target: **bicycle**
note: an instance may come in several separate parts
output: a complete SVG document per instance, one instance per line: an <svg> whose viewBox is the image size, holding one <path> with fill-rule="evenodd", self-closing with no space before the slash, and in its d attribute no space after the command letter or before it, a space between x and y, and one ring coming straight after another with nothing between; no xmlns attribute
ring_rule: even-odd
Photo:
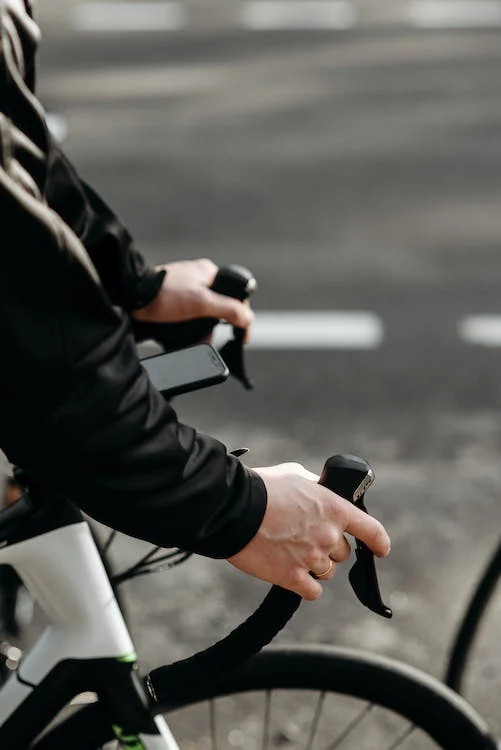
<svg viewBox="0 0 501 750"><path fill-rule="evenodd" d="M182 746L204 748L208 738L214 750L219 747L221 715L232 722L225 734L231 748L280 747L300 739L307 750L318 747L362 749L369 718L374 719L365 737L369 750L434 747L450 750L495 750L498 746L480 715L462 698L439 681L414 668L385 657L342 648L313 646L261 649L281 630L300 604L298 596L275 586L252 616L221 641L197 655L139 676L134 646L88 524L77 509L65 499L47 496L34 490L0 514L0 563L8 563L16 569L48 617L48 627L0 691L0 746L20 750L95 750L110 742L138 750L178 749L171 726L179 722ZM350 455L330 458L321 477L324 484L366 510L363 497L374 476L366 463ZM357 541L357 560L350 573L351 586L363 604L384 617L392 615L381 599L372 554ZM122 575L122 581L140 574L158 563L176 564L186 555L180 551L158 554L155 549ZM60 711L75 696L87 691L95 693L96 701L53 725ZM200 706L208 704L208 736L199 728ZM284 705L277 704L276 694L284 690L294 692ZM243 727L233 725L239 717L236 700L243 700ZM197 718L183 719L184 711L194 709ZM183 742L187 726L196 739ZM255 731L248 743L243 730ZM278 719L278 730L272 731L272 717ZM163 713L174 715L169 726Z"/></svg>
<svg viewBox="0 0 501 750"><path fill-rule="evenodd" d="M215 702L217 698L244 696L246 722L256 717L247 704L247 693L264 692L261 747L270 747L285 735L271 732L272 692L282 689L318 692L311 712L297 711L298 722L309 716L305 747L312 748L328 731L321 727L322 708L329 706L329 717L337 723L327 747L360 747L358 733L369 715L377 717L368 748L394 750L416 739L422 748L423 730L438 747L454 750L494 750L497 746L480 716L458 695L438 681L413 668L387 658L339 648L314 646L267 650L248 658L271 640L297 609L300 597L274 586L260 608L226 638L196 656L154 670L141 681L137 675L135 650L89 528L77 509L64 499L28 495L0 515L0 561L14 566L46 613L51 623L0 692L0 744L12 748L95 750L115 738L123 747L150 750L179 747L162 714L208 702L211 744L218 748ZM362 506L370 472L360 459L336 456L328 463L326 485ZM390 613L381 600L373 560L365 547L357 542L357 560L349 578L363 604L387 617ZM55 716L75 695L92 690L99 700L51 728ZM395 730L387 716L378 715L384 707L407 721ZM244 747L241 728L229 731L230 745ZM344 698L356 698L356 710L346 708ZM333 697L343 697L342 709L332 707ZM289 718L290 706L279 713L282 723ZM381 739L382 730L392 732L388 740Z"/></svg>

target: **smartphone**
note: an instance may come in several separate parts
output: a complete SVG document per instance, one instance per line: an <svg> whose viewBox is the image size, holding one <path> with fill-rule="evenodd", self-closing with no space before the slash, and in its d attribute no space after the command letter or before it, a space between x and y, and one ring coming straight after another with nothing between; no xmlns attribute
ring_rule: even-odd
<svg viewBox="0 0 501 750"><path fill-rule="evenodd" d="M225 381L229 374L229 370L224 361L215 349L209 344L200 344L186 348L141 359L141 364L148 374L154 386L164 395L169 397L210 386Z"/></svg>

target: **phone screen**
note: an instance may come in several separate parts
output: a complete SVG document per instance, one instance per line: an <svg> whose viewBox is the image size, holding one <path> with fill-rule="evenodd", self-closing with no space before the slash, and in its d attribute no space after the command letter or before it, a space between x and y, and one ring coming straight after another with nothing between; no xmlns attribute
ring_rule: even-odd
<svg viewBox="0 0 501 750"><path fill-rule="evenodd" d="M160 392L172 395L208 386L225 380L229 374L227 366L214 348L208 344L201 344L192 347L143 359L141 363L155 386Z"/></svg>

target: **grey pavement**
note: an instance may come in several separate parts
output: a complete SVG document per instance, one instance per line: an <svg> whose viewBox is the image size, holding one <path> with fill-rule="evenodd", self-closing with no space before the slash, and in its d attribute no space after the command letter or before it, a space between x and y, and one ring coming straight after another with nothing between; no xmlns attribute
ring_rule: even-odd
<svg viewBox="0 0 501 750"><path fill-rule="evenodd" d="M360 453L374 465L377 479L367 503L388 526L393 542L391 557L379 564L382 591L396 610L393 621L381 621L360 607L351 594L343 569L318 603L305 605L279 640L312 641L360 646L399 657L440 676L465 599L500 533L501 351L465 345L456 333L460 319L474 313L499 313L501 201L501 32L494 30L429 31L373 26L342 32L248 33L238 29L190 30L175 34L81 34L65 31L47 18L39 88L49 109L68 117L67 150L83 174L123 216L151 261L200 256L249 265L260 280L255 309L359 309L375 311L385 325L385 341L373 351L249 352L257 389L249 395L231 383L175 401L180 418L222 439L229 447L249 446L249 466L294 460L320 471L324 457L337 452ZM256 605L265 588L232 570L226 563L192 560L178 570L126 586L132 626L145 667L183 655L221 635ZM490 611L471 672L470 697L500 729L501 655L498 639L501 603L499 596ZM140 543L121 538L117 558L131 558Z"/></svg>

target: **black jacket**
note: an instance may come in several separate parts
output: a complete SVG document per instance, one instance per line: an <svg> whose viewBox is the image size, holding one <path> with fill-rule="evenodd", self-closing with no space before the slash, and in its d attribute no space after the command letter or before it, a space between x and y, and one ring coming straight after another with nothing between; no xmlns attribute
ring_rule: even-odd
<svg viewBox="0 0 501 750"><path fill-rule="evenodd" d="M178 422L174 411L152 387L137 358L127 314L154 299L163 276L148 266L132 245L129 234L100 198L87 186L51 140L42 107L34 94L34 64L39 32L23 0L0 0L0 446L11 460L48 488L65 494L91 516L126 533L163 546L177 546L213 557L227 557L241 550L256 533L265 511L266 493L261 478L230 455L222 444Z"/></svg>

